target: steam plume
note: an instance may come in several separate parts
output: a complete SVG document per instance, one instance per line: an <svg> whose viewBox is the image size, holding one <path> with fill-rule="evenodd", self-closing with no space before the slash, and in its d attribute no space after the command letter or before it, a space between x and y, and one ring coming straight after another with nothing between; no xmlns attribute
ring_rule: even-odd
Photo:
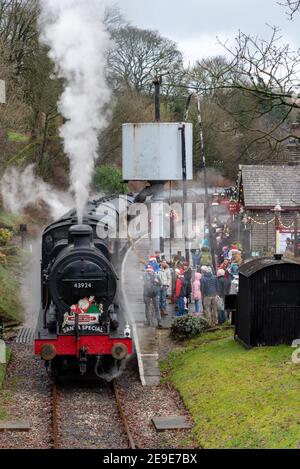
<svg viewBox="0 0 300 469"><path fill-rule="evenodd" d="M58 76L65 79L66 86L59 104L59 110L67 120L61 130L65 151L70 159L70 178L71 188L74 192L79 222L81 222L84 208L89 196L89 190L98 148L98 134L107 125L107 115L105 111L111 96L105 77L106 53L109 43L109 37L103 22L105 9L104 0L41 0L41 19L42 41L50 47L49 56L56 64Z"/></svg>
<svg viewBox="0 0 300 469"><path fill-rule="evenodd" d="M6 209L13 213L20 212L29 205L41 200L45 202L50 208L53 219L63 216L72 206L72 202L69 195L55 190L41 179L35 176L34 171L34 165L30 165L24 170L20 170L16 168L11 168L6 171L1 181L1 193L5 209Z"/></svg>

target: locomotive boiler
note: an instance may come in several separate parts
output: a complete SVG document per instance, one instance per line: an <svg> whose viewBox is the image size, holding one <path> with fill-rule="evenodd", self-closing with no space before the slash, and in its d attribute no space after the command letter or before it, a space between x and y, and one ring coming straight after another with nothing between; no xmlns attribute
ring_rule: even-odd
<svg viewBox="0 0 300 469"><path fill-rule="evenodd" d="M44 360L48 372L53 379L58 379L70 373L79 375L91 374L109 381L124 368L125 361L132 353L132 340L129 322L122 308L118 275L121 260L128 247L128 242L117 237L105 237L98 235L110 229L109 219L115 218L114 224L118 225L120 218L120 198L103 198L89 203L85 211L82 224L78 224L76 212L72 211L45 229L42 239L41 283L41 304L35 338L35 353ZM122 210L133 201L130 197L126 197L126 204L122 203Z"/></svg>

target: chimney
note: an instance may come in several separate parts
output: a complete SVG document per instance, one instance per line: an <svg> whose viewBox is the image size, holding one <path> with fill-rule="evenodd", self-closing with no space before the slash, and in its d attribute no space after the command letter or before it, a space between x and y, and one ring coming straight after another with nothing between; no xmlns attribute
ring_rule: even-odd
<svg viewBox="0 0 300 469"><path fill-rule="evenodd" d="M69 244L73 244L75 248L84 247L90 247L90 246L93 242L93 231L91 226L87 225L73 225L69 230L69 236L68 240Z"/></svg>

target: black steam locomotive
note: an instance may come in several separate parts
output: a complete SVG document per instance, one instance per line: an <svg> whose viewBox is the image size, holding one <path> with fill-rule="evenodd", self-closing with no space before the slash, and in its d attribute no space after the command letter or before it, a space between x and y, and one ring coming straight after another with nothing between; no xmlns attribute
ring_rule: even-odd
<svg viewBox="0 0 300 469"><path fill-rule="evenodd" d="M132 353L132 340L129 322L120 306L121 300L118 285L118 273L122 258L128 247L128 239L120 239L118 233L109 237L111 226L119 226L120 217L126 219L128 204L133 203L133 197L127 196L123 200L119 198L102 198L89 203L85 210L82 224L78 224L76 212L72 211L45 229L42 240L41 285L41 304L35 338L35 353L44 360L49 374L54 378L65 376L70 371L83 375L87 373L109 380L122 369L126 360ZM107 237L102 236L107 232Z"/></svg>

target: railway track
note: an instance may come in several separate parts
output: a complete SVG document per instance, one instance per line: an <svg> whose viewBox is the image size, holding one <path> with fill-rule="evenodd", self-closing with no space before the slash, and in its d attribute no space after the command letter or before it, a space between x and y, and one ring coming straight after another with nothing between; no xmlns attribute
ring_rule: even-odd
<svg viewBox="0 0 300 469"><path fill-rule="evenodd" d="M121 394L116 379L109 384L103 383L99 387L82 385L82 387L75 386L61 387L53 383L51 386L51 449L82 448L89 448L87 447L107 449L113 448L128 449L135 449L136 445L132 436L124 409Z"/></svg>
<svg viewBox="0 0 300 469"><path fill-rule="evenodd" d="M111 384L112 391L116 400L120 416L122 420L125 431L127 436L129 448L132 449L136 449L136 445L129 427L128 421L122 405L122 401L116 380L113 380Z"/></svg>

